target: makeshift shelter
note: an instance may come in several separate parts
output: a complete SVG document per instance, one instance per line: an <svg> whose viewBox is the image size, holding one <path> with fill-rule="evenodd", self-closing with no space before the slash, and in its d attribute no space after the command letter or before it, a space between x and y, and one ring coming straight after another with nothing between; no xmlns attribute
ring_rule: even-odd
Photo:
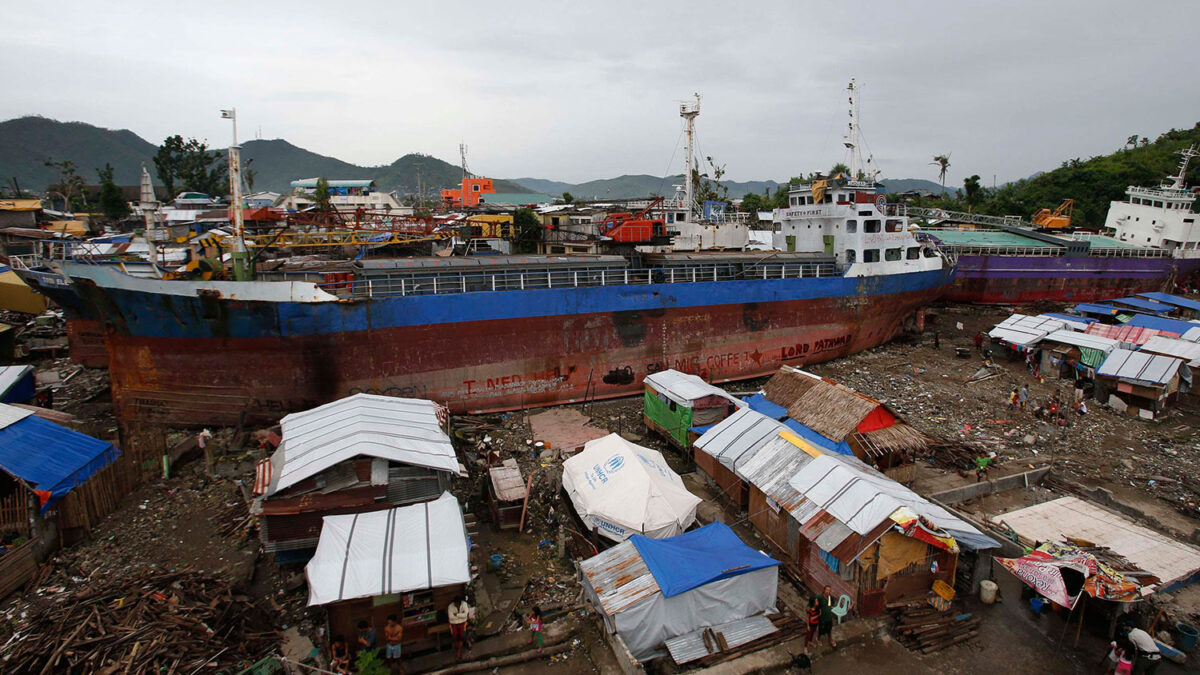
<svg viewBox="0 0 1200 675"><path fill-rule="evenodd" d="M1128 321L1127 325L1156 329L1163 333L1169 333L1173 336L1183 336L1190 330L1200 327L1200 322L1196 322L1141 314L1134 316Z"/></svg>
<svg viewBox="0 0 1200 675"><path fill-rule="evenodd" d="M1049 334L1056 331L1069 328L1067 321L1057 318L1043 315L1037 316L1032 316L1016 313L997 324L987 335L994 341L1012 347L1021 348L1032 347Z"/></svg>
<svg viewBox="0 0 1200 675"><path fill-rule="evenodd" d="M515 459L508 458L499 466L489 468L489 479L487 484L489 508L494 523L498 529L519 528L527 493L527 487Z"/></svg>
<svg viewBox="0 0 1200 675"><path fill-rule="evenodd" d="M448 491L435 500L419 504L366 513L325 516L315 554L304 569L309 587L308 606L325 605L327 609L329 634L355 635L357 621L365 619L378 629L383 626L388 615L396 613L404 627L403 643L421 642L446 629L446 608L471 579L468 541L461 505Z"/></svg>
<svg viewBox="0 0 1200 675"><path fill-rule="evenodd" d="M1089 315L1106 319L1115 319L1123 311L1119 308L1108 304L1088 303L1081 303L1072 307L1071 311L1080 314Z"/></svg>
<svg viewBox="0 0 1200 675"><path fill-rule="evenodd" d="M310 410L285 416L281 423L282 442L270 458L259 462L255 486L257 498L251 511L260 517L260 537L266 552L311 550L317 543L324 515L371 511L434 499L449 488L451 479L462 472L451 441L443 427L444 408L431 401L362 394L358 394Z"/></svg>
<svg viewBox="0 0 1200 675"><path fill-rule="evenodd" d="M34 367L29 365L15 365L13 366L0 366L0 403L24 403L34 398L36 392L35 371Z"/></svg>
<svg viewBox="0 0 1200 675"><path fill-rule="evenodd" d="M1177 358L1141 351L1115 350L1096 370L1096 399L1136 416L1151 419L1163 410L1179 391L1181 387L1190 388L1191 372L1184 362Z"/></svg>
<svg viewBox="0 0 1200 675"><path fill-rule="evenodd" d="M38 497L42 515L74 489L82 485L98 472L118 459L121 453L113 444L66 428L35 416L31 410L0 404L0 469L30 489Z"/></svg>
<svg viewBox="0 0 1200 675"><path fill-rule="evenodd" d="M1176 295L1158 292L1138 293L1136 296L1175 307L1177 317L1185 320L1196 319L1200 319L1200 302L1192 299Z"/></svg>
<svg viewBox="0 0 1200 675"><path fill-rule="evenodd" d="M1086 327L1085 333L1115 340L1132 348L1139 346L1159 335L1160 331L1155 329L1129 325L1114 325L1095 323Z"/></svg>
<svg viewBox="0 0 1200 675"><path fill-rule="evenodd" d="M685 449L690 446L689 430L695 427L706 427L722 420L745 403L697 376L673 370L664 370L645 376L644 419L646 425L666 437L672 444Z"/></svg>
<svg viewBox="0 0 1200 675"><path fill-rule="evenodd" d="M1200 367L1200 344L1187 340L1156 335L1148 340L1141 346L1140 351L1174 357L1185 361L1190 368Z"/></svg>
<svg viewBox="0 0 1200 675"><path fill-rule="evenodd" d="M1113 351L1120 347L1120 342L1110 338L1067 330L1059 330L1049 334L1041 341L1041 373L1046 376L1053 375L1067 379L1090 378L1098 365Z"/></svg>
<svg viewBox="0 0 1200 675"><path fill-rule="evenodd" d="M1133 311L1158 315L1163 315L1170 314L1176 309L1172 306L1140 297L1133 296L1111 300L1109 302L1125 311L1125 308L1129 308Z"/></svg>
<svg viewBox="0 0 1200 675"><path fill-rule="evenodd" d="M664 642L703 629L775 610L779 562L745 544L724 524L717 522L672 538L654 540L638 535L579 564L585 597L603 619L606 630L620 638L636 660L645 661L663 653Z"/></svg>
<svg viewBox="0 0 1200 675"><path fill-rule="evenodd" d="M991 517L991 522L1009 527L1016 533L1020 544L1030 547L1035 542L1060 542L1065 538L1087 543L1092 547L1104 547L1121 556L1145 573L1137 576L1142 595L1173 590L1200 580L1200 549L1140 525L1115 512L1074 497L1067 496Z"/></svg>
<svg viewBox="0 0 1200 675"><path fill-rule="evenodd" d="M779 432L788 430L787 426L751 408L746 408L736 412L707 431L695 441L693 456L698 471L713 481L734 504L744 509L749 505L749 486L737 473L738 466L768 442L778 436Z"/></svg>
<svg viewBox="0 0 1200 675"><path fill-rule="evenodd" d="M1062 320L1068 329L1083 331L1088 326L1099 321L1093 318L1061 313L1048 312L1037 315L1040 317Z"/></svg>
<svg viewBox="0 0 1200 675"><path fill-rule="evenodd" d="M1075 546L1046 542L1021 558L997 558L996 562L1051 601L1072 610L1083 593L1095 598L1123 602L1131 602L1141 599L1141 585L1136 575L1146 573L1135 569L1122 558L1120 567L1129 574L1124 574L1102 560L1094 553Z"/></svg>
<svg viewBox="0 0 1200 675"><path fill-rule="evenodd" d="M672 471L660 452L633 444L615 433L588 443L580 453L563 462L563 486L576 511L587 527L611 540L621 542L636 533L652 538L664 538L680 534L695 522L697 505L702 501L687 491L680 476Z"/></svg>

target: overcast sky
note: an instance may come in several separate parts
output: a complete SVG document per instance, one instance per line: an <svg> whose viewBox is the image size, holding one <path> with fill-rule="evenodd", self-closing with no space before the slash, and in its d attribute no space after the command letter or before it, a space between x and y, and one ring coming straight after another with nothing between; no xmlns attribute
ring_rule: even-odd
<svg viewBox="0 0 1200 675"><path fill-rule="evenodd" d="M1003 182L1055 167L1064 159L1112 152L1134 133L1151 136L1200 121L1200 73L1195 56L1200 2L1176 2L935 2L821 3L649 2L533 3L266 2L138 3L84 1L29 3L0 25L0 63L6 64L0 119L32 114L131 130L154 143L175 132L227 144L230 130L217 111L237 105L241 137L284 138L298 146L360 164L385 164L408 152L424 152L456 163L459 141L467 143L472 171L495 177L531 176L576 182L625 174L683 171L678 101L697 91L704 95L698 125L699 150L726 165L730 180L779 179L827 167L845 158L846 82L854 76L861 85L861 119L865 141L886 178L938 178L930 156L951 152L950 185L973 173Z"/></svg>

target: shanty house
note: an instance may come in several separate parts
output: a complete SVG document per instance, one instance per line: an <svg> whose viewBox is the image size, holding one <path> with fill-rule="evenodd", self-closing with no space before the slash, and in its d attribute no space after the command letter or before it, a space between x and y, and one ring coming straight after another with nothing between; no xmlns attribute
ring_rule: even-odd
<svg viewBox="0 0 1200 675"><path fill-rule="evenodd" d="M863 615L881 612L886 602L928 591L935 579L952 583L960 545L973 550L994 547L995 543L965 522L870 467L857 458L828 451L753 411L746 411L719 423L698 440L696 445L715 458L724 458L736 476L746 483L749 491L747 511L751 524L792 563L798 566L807 584L814 590L830 584L839 594L848 594ZM739 426L748 432L743 434L728 433Z"/></svg>
<svg viewBox="0 0 1200 675"><path fill-rule="evenodd" d="M520 526L527 493L527 487L515 459L508 458L499 466L489 468L489 479L487 484L489 507L495 526L500 529L516 528Z"/></svg>
<svg viewBox="0 0 1200 675"><path fill-rule="evenodd" d="M256 499L253 510L260 518L260 536L265 550L271 553L312 550L317 544L323 516L365 512L434 499L449 488L451 479L461 471L452 443L443 426L444 409L432 401L363 394L358 394L310 410L288 415L281 422L282 441L273 456L259 463L255 487Z"/></svg>
<svg viewBox="0 0 1200 675"><path fill-rule="evenodd" d="M1139 350L1143 352L1163 355L1182 359L1191 369L1200 366L1200 344L1187 340L1156 335L1144 343Z"/></svg>
<svg viewBox="0 0 1200 675"><path fill-rule="evenodd" d="M1158 292L1137 293L1137 297L1145 298L1157 302L1172 306L1176 308L1175 314L1178 318L1187 320L1200 319L1200 302L1192 299L1176 295Z"/></svg>
<svg viewBox="0 0 1200 675"><path fill-rule="evenodd" d="M762 614L775 608L778 582L778 561L744 544L727 525L716 523L667 539L655 540L636 535L614 547L579 563L585 597L604 621L605 629L622 641L636 660L645 661L664 653L668 641L714 626Z"/></svg>
<svg viewBox="0 0 1200 675"><path fill-rule="evenodd" d="M724 495L734 504L744 510L749 506L750 487L737 473L738 467L764 444L788 429L784 424L750 408L743 408L705 432L694 444L693 456L698 472L705 476L719 487Z"/></svg>
<svg viewBox="0 0 1200 675"><path fill-rule="evenodd" d="M1118 340L1098 335L1067 330L1059 330L1048 334L1040 343L1042 357L1041 371L1044 376L1054 375L1066 379L1091 378L1095 369L1115 350L1119 348L1121 344Z"/></svg>
<svg viewBox="0 0 1200 675"><path fill-rule="evenodd" d="M1004 346L1012 351L1023 352L1032 348L1050 333L1068 328L1075 329L1077 324L1068 325L1067 321L1061 318L1044 315L1032 316L1016 313L995 325L988 335L994 342Z"/></svg>
<svg viewBox="0 0 1200 675"><path fill-rule="evenodd" d="M645 376L644 411L645 424L665 437L673 444L683 449L690 448L692 428L709 426L723 420L744 403L695 375L687 374L674 370L665 370Z"/></svg>
<svg viewBox="0 0 1200 675"><path fill-rule="evenodd" d="M1096 369L1096 396L1097 400L1143 418L1152 419L1166 407L1169 401L1174 399L1182 386L1190 388L1191 371L1181 359L1142 351L1116 350Z"/></svg>
<svg viewBox="0 0 1200 675"><path fill-rule="evenodd" d="M636 534L652 538L670 537L682 533L695 522L697 507L701 500L686 489L680 476L671 469L660 452L633 444L615 433L587 442L581 452L563 462L562 484L577 513L589 531L594 531L613 541L621 542Z"/></svg>
<svg viewBox="0 0 1200 675"><path fill-rule="evenodd" d="M468 539L461 507L451 493L443 493L438 499L420 504L357 514L325 516L315 554L304 569L309 585L308 606L326 606L328 635L355 636L359 620L365 620L381 634L388 615L397 614L404 628L403 644L428 644L440 634L448 634L447 607L471 579Z"/></svg>

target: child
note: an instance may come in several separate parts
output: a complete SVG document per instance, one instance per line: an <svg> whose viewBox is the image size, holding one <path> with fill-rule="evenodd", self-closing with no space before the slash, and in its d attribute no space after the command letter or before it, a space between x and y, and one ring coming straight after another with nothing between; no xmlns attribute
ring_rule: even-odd
<svg viewBox="0 0 1200 675"><path fill-rule="evenodd" d="M809 645L815 637L821 617L821 612L819 596L813 596L810 600L807 612L806 634L803 654L809 655Z"/></svg>
<svg viewBox="0 0 1200 675"><path fill-rule="evenodd" d="M403 625L399 621L396 615L388 615L384 628L385 648L385 655L389 664L394 664L400 667L400 672L404 672L401 661L402 655Z"/></svg>
<svg viewBox="0 0 1200 675"><path fill-rule="evenodd" d="M1133 666L1132 655L1129 650L1119 649L1119 657L1114 671L1115 675L1131 675L1133 671Z"/></svg>
<svg viewBox="0 0 1200 675"><path fill-rule="evenodd" d="M330 646L331 668L333 672L345 675L349 675L350 671L349 660L349 649L344 635L339 634L334 639Z"/></svg>
<svg viewBox="0 0 1200 675"><path fill-rule="evenodd" d="M541 609L535 606L528 620L529 626L532 633L529 643L537 642L537 652L540 654L543 650L543 621Z"/></svg>

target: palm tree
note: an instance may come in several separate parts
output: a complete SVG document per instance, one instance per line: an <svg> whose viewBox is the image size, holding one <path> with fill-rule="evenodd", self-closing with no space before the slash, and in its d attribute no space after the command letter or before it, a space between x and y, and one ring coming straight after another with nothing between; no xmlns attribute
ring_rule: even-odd
<svg viewBox="0 0 1200 675"><path fill-rule="evenodd" d="M1134 134L1128 138L1123 148L1128 147L1136 148L1138 144L1139 136L1138 134Z"/></svg>
<svg viewBox="0 0 1200 675"><path fill-rule="evenodd" d="M945 181L946 175L950 166L950 152L943 155L934 155L932 159L931 165L937 165L939 168L939 176L943 192L945 195Z"/></svg>

